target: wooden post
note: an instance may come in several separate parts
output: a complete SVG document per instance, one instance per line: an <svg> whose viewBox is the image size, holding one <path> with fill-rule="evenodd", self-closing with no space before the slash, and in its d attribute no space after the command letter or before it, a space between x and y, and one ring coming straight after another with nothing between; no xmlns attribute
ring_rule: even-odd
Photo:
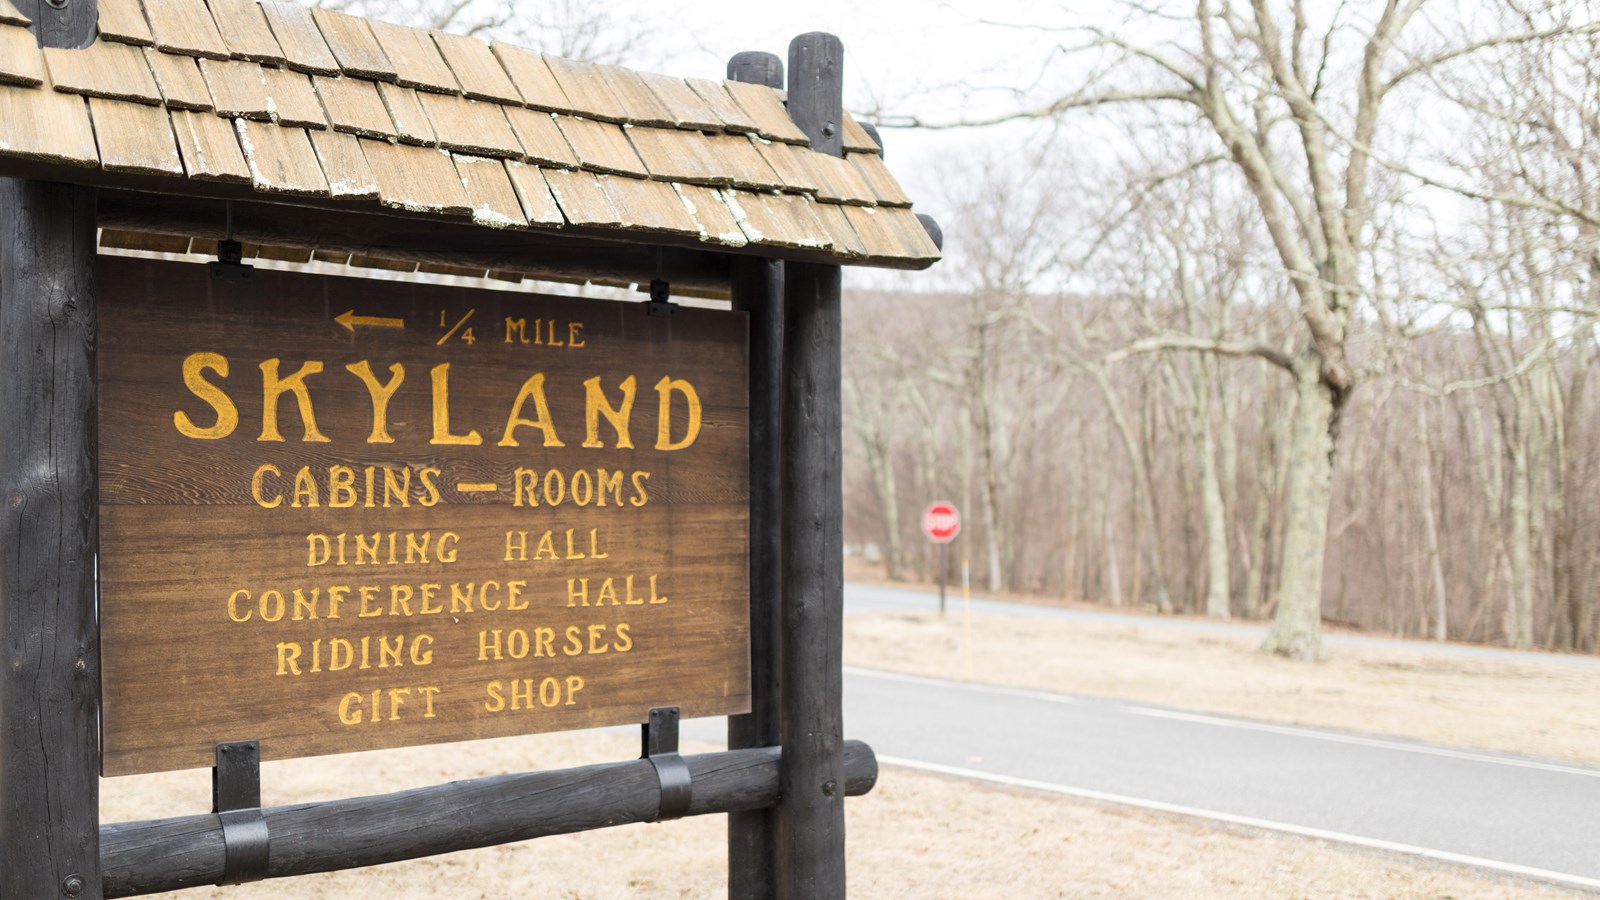
<svg viewBox="0 0 1600 900"><path fill-rule="evenodd" d="M781 497L784 263L754 256L732 260L733 307L749 313L750 353L750 464L751 714L729 718L728 749L775 747L781 744L780 674L781 644L782 538ZM744 900L771 900L777 896L776 860L777 836L776 814L770 808L732 814L728 822L729 897ZM736 54L728 64L728 79L780 88L783 83L783 64L775 54L753 51Z"/></svg>
<svg viewBox="0 0 1600 900"><path fill-rule="evenodd" d="M782 757L778 871L780 898L841 898L845 896L842 700L842 668L841 279L839 266L788 263L785 267L785 335L782 491L783 553ZM817 151L842 156L842 42L832 34L812 33L795 38L789 47L789 113Z"/></svg>
<svg viewBox="0 0 1600 900"><path fill-rule="evenodd" d="M97 407L95 355L95 193L94 189L0 178L0 468L0 627L3 631L4 666L0 690L0 897L93 899L101 897L98 832L98 731L99 656L95 611Z"/></svg>
<svg viewBox="0 0 1600 900"><path fill-rule="evenodd" d="M59 0L55 3L44 0L13 0L15 6L34 22L33 27L41 47L77 49L84 47L93 42L97 34L98 6L97 0Z"/></svg>

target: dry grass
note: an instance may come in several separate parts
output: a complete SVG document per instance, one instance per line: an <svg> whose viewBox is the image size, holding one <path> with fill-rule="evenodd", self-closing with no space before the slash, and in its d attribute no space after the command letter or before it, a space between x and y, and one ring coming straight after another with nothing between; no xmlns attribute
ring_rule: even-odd
<svg viewBox="0 0 1600 900"><path fill-rule="evenodd" d="M1145 626L977 614L972 619L971 680L1122 699L1273 721L1407 737L1461 747L1472 747L1600 765L1600 671L1557 664L1428 654L1404 647L1340 647L1320 664L1297 663L1255 652L1256 638L1189 633ZM960 677L968 670L963 620L957 604L945 618L933 613L851 616L846 631L845 661L851 664L940 677Z"/></svg>
<svg viewBox="0 0 1600 900"><path fill-rule="evenodd" d="M848 803L850 895L867 898L1181 897L1186 898L1532 898L1573 896L1571 892L1430 862L1057 796L976 784L888 767L871 795ZM1594 673L1553 667L1434 658L1406 652L1343 651L1327 664L1301 666L1258 656L1247 642L1124 626L1055 623L994 616L974 619L973 668L982 681L1108 696L1293 722L1377 731L1589 762L1600 761L1600 705ZM170 896L189 898L584 898L705 898L725 896L725 818L705 817L666 824L631 826L360 870L224 889L203 888ZM478 775L572 766L636 755L636 738L614 731L549 735L272 763L264 766L264 802L270 805L388 791ZM964 668L961 617L882 615L848 619L846 654L849 663L950 677ZM207 772L188 772L107 780L102 805L107 821L201 813L210 801Z"/></svg>

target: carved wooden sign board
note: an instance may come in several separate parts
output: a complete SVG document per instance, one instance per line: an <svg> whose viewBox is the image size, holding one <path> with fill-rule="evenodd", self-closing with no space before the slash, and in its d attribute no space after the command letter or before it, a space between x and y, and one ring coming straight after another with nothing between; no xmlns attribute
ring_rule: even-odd
<svg viewBox="0 0 1600 900"><path fill-rule="evenodd" d="M649 316L644 305L258 270L242 282L216 281L200 266L102 256L99 275L101 529L100 584L104 774L118 775L211 765L218 742L258 739L267 759L639 722L656 706L680 706L687 717L749 710L747 340L744 314L679 307L673 317Z"/></svg>

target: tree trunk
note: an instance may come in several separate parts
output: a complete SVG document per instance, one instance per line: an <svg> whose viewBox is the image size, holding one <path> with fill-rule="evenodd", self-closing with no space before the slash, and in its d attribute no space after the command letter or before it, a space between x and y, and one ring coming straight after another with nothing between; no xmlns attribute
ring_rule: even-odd
<svg viewBox="0 0 1600 900"><path fill-rule="evenodd" d="M1321 377L1319 361L1310 354L1297 361L1295 373L1297 401L1292 420L1282 562L1278 598L1273 623L1262 650L1298 660L1315 660L1323 657L1320 629L1323 568L1331 493L1334 403L1332 389Z"/></svg>
<svg viewBox="0 0 1600 900"><path fill-rule="evenodd" d="M1207 558L1207 576L1205 602L1205 614L1209 617L1226 619L1230 617L1230 591L1231 581L1226 517L1219 475L1215 459L1214 427L1211 420L1208 388L1205 399L1198 405L1199 463Z"/></svg>
<svg viewBox="0 0 1600 900"><path fill-rule="evenodd" d="M1418 468L1418 483L1422 501L1421 506L1432 593L1434 598L1433 638L1441 642L1448 640L1448 598L1437 519L1434 509L1435 496L1432 475L1432 444L1427 413L1427 399L1418 400L1418 431L1421 444Z"/></svg>
<svg viewBox="0 0 1600 900"><path fill-rule="evenodd" d="M1512 468L1510 505L1511 521L1511 549L1510 553L1511 577L1510 596L1506 618L1506 634L1508 643L1515 648L1526 649L1532 646L1533 568L1533 540L1531 522L1532 517L1527 449L1514 439L1510 446Z"/></svg>

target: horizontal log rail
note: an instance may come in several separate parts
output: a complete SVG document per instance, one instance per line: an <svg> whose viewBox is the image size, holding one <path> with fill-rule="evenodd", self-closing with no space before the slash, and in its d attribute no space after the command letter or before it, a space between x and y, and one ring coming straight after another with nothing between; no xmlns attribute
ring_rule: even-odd
<svg viewBox="0 0 1600 900"><path fill-rule="evenodd" d="M653 764L643 759L560 770L479 778L382 795L264 809L270 836L269 879L362 867L549 836L655 820L660 800L659 782ZM219 883L223 877L225 852L222 827L217 815L209 814L100 826L103 885L105 897L127 897ZM688 816L768 809L778 803L780 750L776 747L725 751L685 756L694 784ZM877 760L871 748L858 740L845 743L846 795L866 794L877 781Z"/></svg>

